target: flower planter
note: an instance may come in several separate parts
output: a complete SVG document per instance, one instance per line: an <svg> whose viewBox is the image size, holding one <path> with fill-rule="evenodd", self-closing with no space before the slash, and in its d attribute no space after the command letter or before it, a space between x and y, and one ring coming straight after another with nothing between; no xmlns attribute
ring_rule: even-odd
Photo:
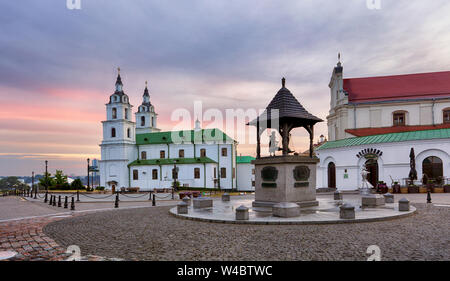
<svg viewBox="0 0 450 281"><path fill-rule="evenodd" d="M403 194L407 194L408 192L408 187L400 187L400 192Z"/></svg>
<svg viewBox="0 0 450 281"><path fill-rule="evenodd" d="M427 187L419 187L419 193L427 193Z"/></svg>
<svg viewBox="0 0 450 281"><path fill-rule="evenodd" d="M395 184L392 186L393 192L394 193L399 193L401 192L400 188L401 188L399 184Z"/></svg>
<svg viewBox="0 0 450 281"><path fill-rule="evenodd" d="M417 186L409 186L408 189L408 193L419 193L419 187Z"/></svg>
<svg viewBox="0 0 450 281"><path fill-rule="evenodd" d="M434 193L444 193L444 188L442 187L435 187L434 189Z"/></svg>
<svg viewBox="0 0 450 281"><path fill-rule="evenodd" d="M444 192L446 193L450 193L450 186L444 186Z"/></svg>
<svg viewBox="0 0 450 281"><path fill-rule="evenodd" d="M388 187L388 192L391 193L393 193L393 188L391 186L389 189Z"/></svg>

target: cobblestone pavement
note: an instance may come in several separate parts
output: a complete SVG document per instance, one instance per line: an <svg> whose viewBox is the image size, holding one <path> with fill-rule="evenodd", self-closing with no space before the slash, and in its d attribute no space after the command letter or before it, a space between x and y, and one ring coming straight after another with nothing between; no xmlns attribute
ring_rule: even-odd
<svg viewBox="0 0 450 281"><path fill-rule="evenodd" d="M450 208L423 204L415 204L419 213L406 218L380 222L348 224L320 225L291 225L279 226L218 224L179 219L168 215L169 207L162 207L128 210L121 210L97 213L52 222L44 227L44 233L65 247L76 243L81 249L82 254L122 258L126 260L366 260L369 255L365 252L370 245L377 245L381 248L381 260L450 260Z"/></svg>

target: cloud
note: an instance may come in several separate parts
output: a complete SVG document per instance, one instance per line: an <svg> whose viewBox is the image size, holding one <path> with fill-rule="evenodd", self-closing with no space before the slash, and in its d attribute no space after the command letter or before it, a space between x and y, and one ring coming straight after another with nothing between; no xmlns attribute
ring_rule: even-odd
<svg viewBox="0 0 450 281"><path fill-rule="evenodd" d="M335 1L329 0L306 1L232 0L174 0L170 1L124 0L82 0L82 10L67 10L64 1L41 0L1 1L0 8L3 12L0 22L2 28L0 66L0 130L10 137L3 144L3 152L48 153L94 153L99 151L98 143L101 138L101 121L105 116L104 106L113 90L117 66L121 66L124 88L135 108L141 101L145 81L149 80L151 99L159 115L158 123L164 129L169 129L175 124L169 119L172 111L182 106L192 110L194 100L203 100L204 109L217 108L223 111L229 108L264 108L279 89L281 76L287 77L287 87L310 112L325 120L329 109L329 95L328 82L339 51L342 55L345 77L354 77L448 70L450 39L449 1L443 0L428 1L382 0L382 10L368 10L364 0ZM298 150L307 150L306 134L300 129L293 132ZM69 159L57 163L81 174L84 170L83 164L74 166ZM317 125L316 136L327 133L326 121ZM28 173L31 166L21 161L16 173ZM252 153L252 146L240 145L239 152ZM9 164L0 161L0 167L4 168ZM1 173L14 172L3 168Z"/></svg>

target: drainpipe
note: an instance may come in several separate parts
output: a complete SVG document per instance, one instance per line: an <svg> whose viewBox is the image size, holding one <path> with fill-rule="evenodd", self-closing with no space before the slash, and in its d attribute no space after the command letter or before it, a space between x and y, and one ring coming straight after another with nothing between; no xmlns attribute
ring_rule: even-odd
<svg viewBox="0 0 450 281"><path fill-rule="evenodd" d="M357 125L356 120L356 106L354 103L353 107L354 111L353 110L354 120L354 126L353 126L355 130L356 128L356 123Z"/></svg>
<svg viewBox="0 0 450 281"><path fill-rule="evenodd" d="M204 188L206 188L206 163L203 163L204 173L203 171L204 177Z"/></svg>
<svg viewBox="0 0 450 281"><path fill-rule="evenodd" d="M432 124L434 127L435 123L435 98L433 98L432 101Z"/></svg>

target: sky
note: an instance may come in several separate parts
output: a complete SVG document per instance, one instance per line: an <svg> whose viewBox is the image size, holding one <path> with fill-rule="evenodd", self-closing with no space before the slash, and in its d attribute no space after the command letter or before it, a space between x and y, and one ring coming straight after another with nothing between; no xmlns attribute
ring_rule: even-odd
<svg viewBox="0 0 450 281"><path fill-rule="evenodd" d="M106 117L105 104L113 92L118 67L120 67L124 90L136 110L142 99L145 81L148 81L151 100L158 114L158 127L164 130L172 130L178 123L171 118L174 111L181 108L193 110L194 101L201 101L203 110L216 109L224 113L228 109L264 109L281 86L280 79L286 76L286 86L308 111L326 121L316 125L315 142L321 134L327 135L326 117L328 113L330 96L328 85L339 51L344 69L344 77L348 78L450 70L450 2L446 0L380 0L381 9L374 9L363 0L266 1L260 0L81 0L81 9L67 9L65 0L0 1L0 172L0 176L43 173L44 161L48 159L50 173L60 168L67 174L84 175L86 170L86 158L100 158L100 145L102 138L102 122ZM309 144L306 130L295 129L291 144L296 151L306 150ZM245 139L239 139L238 154L255 155L255 147ZM224 125L223 130L231 134Z"/></svg>

